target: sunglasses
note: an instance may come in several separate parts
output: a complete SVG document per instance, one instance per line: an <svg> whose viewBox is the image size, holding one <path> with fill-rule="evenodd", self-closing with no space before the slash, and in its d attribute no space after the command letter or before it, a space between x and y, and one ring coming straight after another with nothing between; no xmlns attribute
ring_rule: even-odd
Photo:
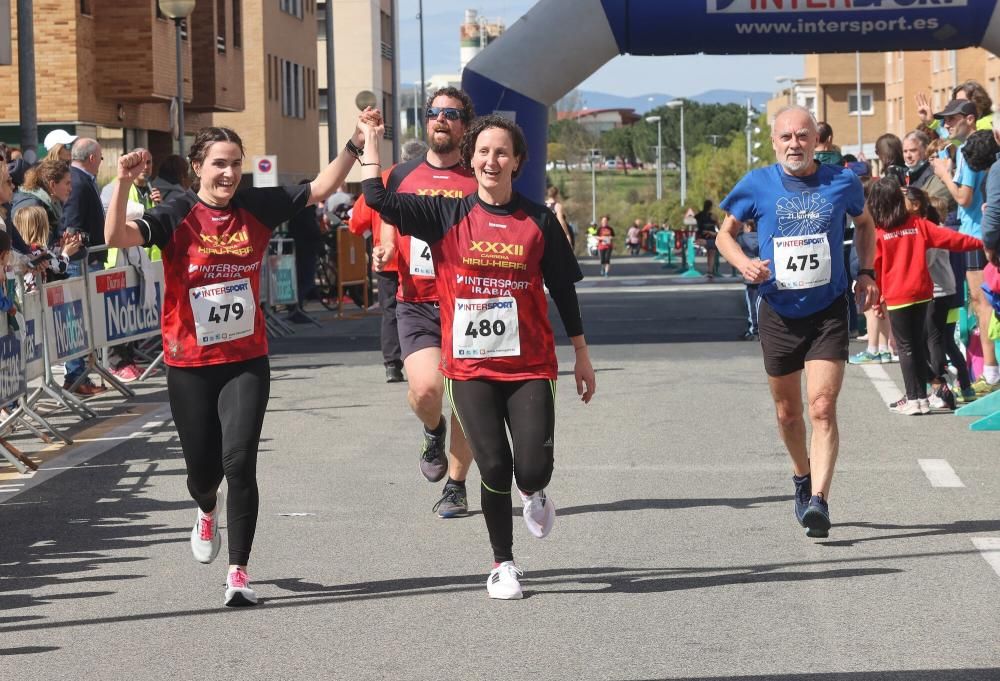
<svg viewBox="0 0 1000 681"><path fill-rule="evenodd" d="M442 113L447 120L454 121L459 120L462 116L463 112L459 109L450 107L429 107L426 111L426 117L428 120L433 119L437 119Z"/></svg>

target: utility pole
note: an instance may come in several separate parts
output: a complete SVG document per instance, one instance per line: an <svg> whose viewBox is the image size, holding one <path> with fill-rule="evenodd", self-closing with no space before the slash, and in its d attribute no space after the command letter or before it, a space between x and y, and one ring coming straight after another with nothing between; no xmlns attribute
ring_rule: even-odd
<svg viewBox="0 0 1000 681"><path fill-rule="evenodd" d="M419 39L420 53L420 97L419 106L422 108L426 98L426 86L424 48L424 19L422 10L423 4L423 0L418 0ZM417 123L420 139L426 140L426 126L419 123Z"/></svg>
<svg viewBox="0 0 1000 681"><path fill-rule="evenodd" d="M326 55L327 87L327 115L328 137L328 161L333 161L338 154L339 148L337 137L337 118L335 80L334 26L333 0L328 0L325 5L326 29Z"/></svg>
<svg viewBox="0 0 1000 681"><path fill-rule="evenodd" d="M38 144L35 57L33 21L33 0L17 0L18 81L20 126L20 143L25 160L32 164L38 157L37 150Z"/></svg>

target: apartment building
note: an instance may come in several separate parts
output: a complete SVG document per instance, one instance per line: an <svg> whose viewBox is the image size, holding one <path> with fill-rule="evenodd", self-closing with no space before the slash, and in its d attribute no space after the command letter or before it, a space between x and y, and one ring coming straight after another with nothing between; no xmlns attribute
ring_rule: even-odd
<svg viewBox="0 0 1000 681"><path fill-rule="evenodd" d="M332 0L336 39L334 43L334 102L336 109L336 142L338 151L356 126L359 98L371 97L386 119L386 130L380 154L382 158L398 158L398 119L396 94L398 90L396 0ZM330 101L326 65L327 46L324 2L317 2L314 50L318 65L318 93L320 105L318 125L319 143L313 154L323 166L329 161L328 143L327 106ZM355 165L348 177L348 183L360 182L360 168Z"/></svg>
<svg viewBox="0 0 1000 681"><path fill-rule="evenodd" d="M303 179L315 177L320 168L317 156L319 107L317 58L315 42L318 3L314 0L245 0L242 4L243 33L241 37L245 44L255 46L245 54L245 77L243 84L245 107L242 111L212 114L213 124L233 128L242 138L248 159L245 168L244 183L250 183L250 157L266 155L276 155L278 183L293 184Z"/></svg>
<svg viewBox="0 0 1000 681"><path fill-rule="evenodd" d="M804 56L804 77L796 79L789 79L790 85L772 98L767 104L768 120L772 120L778 109L787 104L796 104L807 108L820 120L828 122L834 130L835 141L844 153L858 154L859 148L869 157L873 156L875 139L884 132L885 108L884 56L880 53L814 54ZM859 66L861 79L860 93L857 86Z"/></svg>
<svg viewBox="0 0 1000 681"><path fill-rule="evenodd" d="M34 0L33 9L39 141L52 129L61 128L75 134L94 137L103 142L105 161L101 177L109 178L119 153L139 145L150 148L156 161L175 151L176 119L171 105L177 93L175 36L175 24L159 13L156 0ZM241 0L200 1L181 32L186 134L209 122L211 112L237 110L243 107L243 55L240 26ZM0 99L0 139L14 146L20 146L16 12L12 12L13 36L13 64L0 67L0 87L6 95Z"/></svg>

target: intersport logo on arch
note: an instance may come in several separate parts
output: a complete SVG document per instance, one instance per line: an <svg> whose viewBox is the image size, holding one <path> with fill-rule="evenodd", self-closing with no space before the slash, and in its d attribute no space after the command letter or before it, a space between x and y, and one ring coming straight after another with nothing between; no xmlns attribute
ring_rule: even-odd
<svg viewBox="0 0 1000 681"><path fill-rule="evenodd" d="M746 14L777 13L886 10L920 10L968 6L968 0L707 0L707 13L742 13Z"/></svg>

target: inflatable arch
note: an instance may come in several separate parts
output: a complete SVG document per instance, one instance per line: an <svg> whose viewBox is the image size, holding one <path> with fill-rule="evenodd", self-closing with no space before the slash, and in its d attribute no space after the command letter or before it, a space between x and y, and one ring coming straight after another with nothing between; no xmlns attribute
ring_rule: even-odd
<svg viewBox="0 0 1000 681"><path fill-rule="evenodd" d="M479 113L498 112L514 119L523 129L529 142L529 160L517 182L518 190L537 201L543 196L548 108L616 55L737 54L796 53L954 49L979 46L1000 54L1000 0L542 0L469 63L463 74L463 88L471 95Z"/></svg>

